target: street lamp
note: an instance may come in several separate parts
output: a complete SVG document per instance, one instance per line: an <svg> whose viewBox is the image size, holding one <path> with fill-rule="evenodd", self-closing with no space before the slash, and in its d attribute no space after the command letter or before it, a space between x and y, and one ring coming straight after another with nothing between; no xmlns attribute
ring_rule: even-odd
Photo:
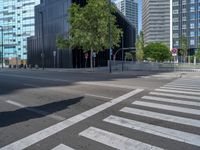
<svg viewBox="0 0 200 150"><path fill-rule="evenodd" d="M109 72L112 73L112 67L111 63L112 59L112 41L111 28L111 0L109 0L109 48L110 46L109 55Z"/></svg>
<svg viewBox="0 0 200 150"><path fill-rule="evenodd" d="M42 51L41 55L42 61L42 65L43 71L45 67L44 66L44 56L45 58L44 53L44 27L43 16L43 12L41 11L39 12L41 16L42 28Z"/></svg>
<svg viewBox="0 0 200 150"><path fill-rule="evenodd" d="M1 43L2 47L2 69L4 67L3 64L3 58L4 60L3 51L3 40L4 42L3 35L3 26L0 26L1 30L2 35L1 33L2 37L2 45Z"/></svg>

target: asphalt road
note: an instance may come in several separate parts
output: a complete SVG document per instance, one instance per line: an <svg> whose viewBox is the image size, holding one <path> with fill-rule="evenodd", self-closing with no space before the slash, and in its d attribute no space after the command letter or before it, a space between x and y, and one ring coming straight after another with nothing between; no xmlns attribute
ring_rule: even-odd
<svg viewBox="0 0 200 150"><path fill-rule="evenodd" d="M197 75L175 79L171 77L160 77L150 74L146 77L130 74L121 74L93 73L89 72L85 73L32 70L0 70L0 150L18 150L22 149L39 150L74 150L103 150L122 149L127 150L144 149L146 150L151 149L190 150L196 150L200 149L200 79Z"/></svg>

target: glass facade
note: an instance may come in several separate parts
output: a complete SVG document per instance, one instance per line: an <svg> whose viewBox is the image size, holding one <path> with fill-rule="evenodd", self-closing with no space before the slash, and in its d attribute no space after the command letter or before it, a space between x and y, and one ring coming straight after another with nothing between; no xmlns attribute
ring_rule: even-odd
<svg viewBox="0 0 200 150"><path fill-rule="evenodd" d="M200 34L200 0L173 0L172 7L173 5L173 47L180 48L180 37L184 36L187 37L188 41L188 45L190 49L195 49L198 47L198 43L200 42L199 38Z"/></svg>
<svg viewBox="0 0 200 150"><path fill-rule="evenodd" d="M3 44L4 52L4 59L6 60L10 60L14 58L20 60L26 60L27 58L27 37L33 36L34 34L35 25L34 12L34 6L39 4L41 0L0 0L0 26L3 26L3 30L4 46Z"/></svg>
<svg viewBox="0 0 200 150"><path fill-rule="evenodd" d="M117 7L127 18L132 24L136 29L136 35L138 32L138 0L116 0L115 2Z"/></svg>

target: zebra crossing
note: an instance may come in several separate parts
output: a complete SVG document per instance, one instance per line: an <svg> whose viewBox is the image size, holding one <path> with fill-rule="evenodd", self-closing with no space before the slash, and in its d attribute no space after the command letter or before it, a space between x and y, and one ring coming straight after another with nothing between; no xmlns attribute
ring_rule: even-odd
<svg viewBox="0 0 200 150"><path fill-rule="evenodd" d="M183 78L172 82L155 90L154 92L150 92L149 94L144 96L139 100L133 101L131 105L118 110L123 116L124 114L135 115L141 117L146 117L153 120L154 119L162 121L162 124L155 125L155 124L140 121L128 118L115 115L110 115L102 120L103 123L108 123L119 127L123 129L128 129L131 131L137 131L141 133L146 133L160 138L167 139L186 144L196 147L200 149L200 136L199 132L193 133L176 128L163 126L164 122L169 122L177 125L183 125L187 127L200 129L200 119L195 119L193 117L189 117L186 115L195 116L200 118L200 81L197 80L200 78ZM167 148L158 146L158 143L150 144L150 143L141 141L133 138L129 138L124 135L120 135L116 133L108 131L104 129L98 128L94 126L90 126L90 127L86 129L79 133L79 136L102 144L110 147L115 149L126 150L162 150ZM74 150L66 145L61 145L51 150ZM172 114L166 113L164 112L172 112Z"/></svg>

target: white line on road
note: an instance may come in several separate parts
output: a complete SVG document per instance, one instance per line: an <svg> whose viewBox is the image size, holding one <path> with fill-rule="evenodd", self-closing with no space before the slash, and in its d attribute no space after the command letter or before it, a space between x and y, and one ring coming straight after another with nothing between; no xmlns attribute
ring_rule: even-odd
<svg viewBox="0 0 200 150"><path fill-rule="evenodd" d="M73 125L90 117L108 108L125 100L143 91L143 89L137 89L110 101L98 106L91 109L75 116L61 122L51 126L47 128L37 132L19 140L8 145L4 147L0 148L0 150L12 150L10 149L20 150L24 149L38 142L63 130Z"/></svg>
<svg viewBox="0 0 200 150"><path fill-rule="evenodd" d="M129 128L135 130L151 134L162 137L174 140L185 143L197 146L200 146L200 136L198 135L185 132L172 129L158 126L149 124L124 118L115 116L110 116L103 121L107 122L121 126Z"/></svg>
<svg viewBox="0 0 200 150"><path fill-rule="evenodd" d="M56 147L51 150L76 150L74 149L73 149L63 144L61 144Z"/></svg>
<svg viewBox="0 0 200 150"><path fill-rule="evenodd" d="M172 85L167 86L169 85L165 85L162 87L175 88L180 88L191 89L192 91L192 89L196 90L200 90L200 87L196 87L186 86L187 85L181 86L176 85L172 86Z"/></svg>
<svg viewBox="0 0 200 150"><path fill-rule="evenodd" d="M148 117L161 120L165 121L169 121L170 122L182 124L196 127L200 127L200 121L198 120L192 119L181 117L170 115L160 113L144 110L134 108L124 107L124 108L120 110L122 112L136 115Z"/></svg>
<svg viewBox="0 0 200 150"><path fill-rule="evenodd" d="M200 102L187 101L183 100L172 99L159 97L151 96L145 96L143 97L142 98L142 99L156 101L164 102L177 104L181 104L193 106L200 106Z"/></svg>
<svg viewBox="0 0 200 150"><path fill-rule="evenodd" d="M155 92L150 92L151 95L164 96L170 97L181 98L195 100L200 100L200 97L198 96L193 96L185 95L171 94L167 93Z"/></svg>
<svg viewBox="0 0 200 150"><path fill-rule="evenodd" d="M160 89L155 89L155 91L164 92L176 93L183 94L197 95L200 95L199 91L198 93L196 92L194 92L182 91L174 90Z"/></svg>
<svg viewBox="0 0 200 150"><path fill-rule="evenodd" d="M173 111L178 112L191 114L196 115L200 115L200 110L187 108L183 107L172 106L168 105L153 103L140 101L136 101L131 104L142 106L155 108L160 109Z"/></svg>
<svg viewBox="0 0 200 150"><path fill-rule="evenodd" d="M13 105L18 107L21 108L22 108L35 113L41 115L46 116L52 119L59 120L57 121L62 121L66 119L66 118L53 114L49 114L49 113L44 111L35 109L30 107L28 107L17 102L11 101L12 100L7 100L6 102Z"/></svg>
<svg viewBox="0 0 200 150"><path fill-rule="evenodd" d="M98 142L103 144L114 148L120 150L161 150L163 149L144 143L143 143L139 141L134 140L120 135L116 134L100 129L93 127L89 127L89 128L80 133L79 134L79 135L87 138Z"/></svg>
<svg viewBox="0 0 200 150"><path fill-rule="evenodd" d="M200 88L200 86L197 84L166 84L166 86L180 86L187 87Z"/></svg>
<svg viewBox="0 0 200 150"><path fill-rule="evenodd" d="M26 83L22 84L29 87L38 88L40 88L40 86L35 85Z"/></svg>
<svg viewBox="0 0 200 150"><path fill-rule="evenodd" d="M165 89L176 90L189 91L196 92L200 92L200 88L199 90L197 89L189 89L185 87L184 88L180 88L170 87L160 87L161 89Z"/></svg>
<svg viewBox="0 0 200 150"><path fill-rule="evenodd" d="M89 94L86 93L85 96L93 97L98 98L112 100L110 99L114 99L114 98L102 96L99 95Z"/></svg>

